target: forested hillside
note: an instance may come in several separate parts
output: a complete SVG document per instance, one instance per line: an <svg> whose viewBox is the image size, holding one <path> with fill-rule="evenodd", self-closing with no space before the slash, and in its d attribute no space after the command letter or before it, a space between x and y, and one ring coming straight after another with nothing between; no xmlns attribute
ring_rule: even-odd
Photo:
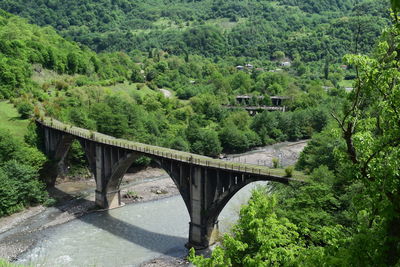
<svg viewBox="0 0 400 267"><path fill-rule="evenodd" d="M315 61L323 59L338 61L347 52L369 52L381 30L389 21L386 0L372 1L343 0L339 1L318 1L314 0L300 1L287 0L267 1L239 1L235 0L223 1L178 1L164 0L128 1L124 0L114 1L109 0L95 1L91 0L79 1L55 0L48 1L6 0L0 2L0 8L15 14L28 18L30 22L44 26L49 24L65 37L87 45L97 51L123 51L130 52L136 49L146 51L156 48L175 54L201 54L206 56L219 57L231 56L240 57L272 59L274 51L282 51L292 59L299 56L305 61Z"/></svg>
<svg viewBox="0 0 400 267"><path fill-rule="evenodd" d="M115 136L210 156L217 156L223 152L241 152L256 146L282 141L309 138L315 132L319 132L328 122L328 107L334 108L335 103L345 95L343 89L332 87L344 78L344 74L336 64L327 73L331 80L323 80L325 73L315 73L299 61L290 69L268 72L268 67L273 70L279 66L280 62L266 62L265 69L241 71L235 68L241 59L234 59L218 62L200 55L180 56L171 55L159 49L150 53L137 51L132 57L122 52L103 53L97 54L84 46L63 39L52 28L41 28L3 11L0 15L1 55L0 84L1 99L8 100L14 104L23 120L42 113L76 125ZM253 116L241 109L229 110L224 105L235 104L235 96L244 93L265 97L262 104L271 104L270 95L287 95L290 100L286 104L289 112L263 113ZM71 174L82 171L86 164L78 142L73 147L68 159ZM17 202L5 205L4 215L17 210L28 203ZM33 127L26 140L29 146L38 146ZM10 134L8 124L1 127L6 130L3 134L5 142ZM170 92L171 97L164 97L159 88ZM40 161L37 166L35 179L44 162ZM148 159L141 159L137 164L149 164ZM331 88L330 92L323 90L323 85ZM17 142L15 147L26 146Z"/></svg>

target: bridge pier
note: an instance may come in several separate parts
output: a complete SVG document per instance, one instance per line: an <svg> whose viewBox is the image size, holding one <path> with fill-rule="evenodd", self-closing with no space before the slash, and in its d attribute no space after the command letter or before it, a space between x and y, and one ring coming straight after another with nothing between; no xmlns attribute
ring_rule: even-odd
<svg viewBox="0 0 400 267"><path fill-rule="evenodd" d="M121 206L120 184L124 175L128 169L140 155L131 151L99 143L83 140L81 143L87 157L96 181L95 202L99 207L106 209L112 209Z"/></svg>
<svg viewBox="0 0 400 267"><path fill-rule="evenodd" d="M218 215L213 215L210 209L211 205L214 201L215 190L209 182L211 174L207 169L199 166L191 166L190 195L190 207L189 211L191 220L189 228L189 241L186 247L193 247L196 249L204 249L215 243L217 235L216 221Z"/></svg>
<svg viewBox="0 0 400 267"><path fill-rule="evenodd" d="M110 192L105 191L101 192L96 190L95 193L95 202L97 206L107 209L114 209L112 208L120 207L122 204L120 192L119 188L118 190Z"/></svg>

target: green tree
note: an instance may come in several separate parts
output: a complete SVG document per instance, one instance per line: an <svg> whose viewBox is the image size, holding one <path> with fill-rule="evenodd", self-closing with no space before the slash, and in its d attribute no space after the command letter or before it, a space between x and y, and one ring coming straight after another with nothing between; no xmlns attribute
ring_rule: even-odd
<svg viewBox="0 0 400 267"><path fill-rule="evenodd" d="M400 233L397 227L400 223L400 187L398 182L400 178L398 168L400 164L400 116L400 104L397 84L393 82L400 78L398 54L399 46L397 39L400 35L400 28L396 19L393 26L385 31L379 44L374 58L363 56L348 56L347 61L356 68L357 76L354 90L349 96L349 104L345 105L342 116L335 116L343 138L346 144L346 157L342 160L347 160L348 168L352 169L353 175L351 176L354 181L361 181L374 198L372 207L363 207L371 226L366 228L364 234L370 235L377 234L382 235L382 229L386 237L383 248L370 247L371 251L371 261L381 260L388 265L394 265L399 262L400 248ZM381 226L376 229L375 225Z"/></svg>

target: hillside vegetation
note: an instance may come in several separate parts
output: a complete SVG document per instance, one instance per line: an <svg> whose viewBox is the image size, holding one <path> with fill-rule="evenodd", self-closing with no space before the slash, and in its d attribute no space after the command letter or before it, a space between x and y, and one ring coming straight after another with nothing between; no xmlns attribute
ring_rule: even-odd
<svg viewBox="0 0 400 267"><path fill-rule="evenodd" d="M54 0L49 1L5 0L0 2L0 8L26 18L31 22L42 26L51 25L65 37L89 46L96 51L123 51L130 52L136 50L147 51L156 48L175 54L201 54L206 56L221 57L229 56L271 59L275 51L279 50L293 58L299 54L304 61L316 61L327 57L331 60L339 60L345 53L364 52L370 51L383 26L388 25L387 4L385 0L371 1L342 0L338 1L320 1L312 0L300 1L290 0L262 1L212 0L190 1L154 0L137 1L117 0L86 1Z"/></svg>

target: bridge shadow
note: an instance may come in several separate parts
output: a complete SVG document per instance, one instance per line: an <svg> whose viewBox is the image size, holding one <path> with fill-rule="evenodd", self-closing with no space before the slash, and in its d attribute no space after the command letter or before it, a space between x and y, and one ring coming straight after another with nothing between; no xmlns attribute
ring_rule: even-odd
<svg viewBox="0 0 400 267"><path fill-rule="evenodd" d="M97 209L94 202L83 198L79 199L72 195L64 192L56 188L52 188L50 191L51 195L57 195L57 198L63 198L63 203L54 206L63 212L73 209L77 212L77 219L81 221L94 226L113 235L152 251L171 256L179 256L185 248L184 247L188 240L186 238L155 232L130 224L130 223L114 217L107 210L103 211ZM84 207L80 215L79 211L79 207ZM160 221L160 225L164 222ZM136 215L133 213L132 217Z"/></svg>

